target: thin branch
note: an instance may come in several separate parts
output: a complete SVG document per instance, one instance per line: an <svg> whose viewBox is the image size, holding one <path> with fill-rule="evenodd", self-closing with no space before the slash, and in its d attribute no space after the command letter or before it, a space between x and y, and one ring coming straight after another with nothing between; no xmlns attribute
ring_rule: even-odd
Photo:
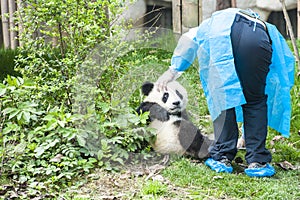
<svg viewBox="0 0 300 200"><path fill-rule="evenodd" d="M65 56L65 51L63 38L62 27L61 23L58 23L58 28L60 40L60 49L62 58L66 57Z"/></svg>
<svg viewBox="0 0 300 200"><path fill-rule="evenodd" d="M298 49L296 43L296 42L293 31L292 27L291 22L286 9L285 0L280 0L280 1L282 4L283 12L286 23L287 24L289 33L291 38L292 44L294 51L295 57L296 55L296 60L298 64L298 72L300 72L299 57Z"/></svg>

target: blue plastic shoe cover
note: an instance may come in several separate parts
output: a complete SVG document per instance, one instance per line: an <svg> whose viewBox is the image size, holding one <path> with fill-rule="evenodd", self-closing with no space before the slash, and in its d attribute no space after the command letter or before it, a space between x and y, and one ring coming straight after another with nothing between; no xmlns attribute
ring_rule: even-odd
<svg viewBox="0 0 300 200"><path fill-rule="evenodd" d="M232 173L233 169L232 166L227 166L226 164L219 161L217 161L211 158L209 158L205 161L205 165L206 165L212 169L213 170L217 172L221 172Z"/></svg>
<svg viewBox="0 0 300 200"><path fill-rule="evenodd" d="M275 174L275 170L274 167L269 164L266 164L266 166L261 168L248 168L244 170L246 174L247 175L251 177L269 177L274 175Z"/></svg>

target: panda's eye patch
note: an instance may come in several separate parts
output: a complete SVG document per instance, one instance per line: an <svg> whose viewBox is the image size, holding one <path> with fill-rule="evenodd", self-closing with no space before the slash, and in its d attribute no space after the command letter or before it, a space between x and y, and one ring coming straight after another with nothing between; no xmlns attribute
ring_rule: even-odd
<svg viewBox="0 0 300 200"><path fill-rule="evenodd" d="M178 95L181 100L183 99L183 95L177 90L176 91L177 96Z"/></svg>
<svg viewBox="0 0 300 200"><path fill-rule="evenodd" d="M162 99L163 102L166 103L169 97L169 93L164 93Z"/></svg>

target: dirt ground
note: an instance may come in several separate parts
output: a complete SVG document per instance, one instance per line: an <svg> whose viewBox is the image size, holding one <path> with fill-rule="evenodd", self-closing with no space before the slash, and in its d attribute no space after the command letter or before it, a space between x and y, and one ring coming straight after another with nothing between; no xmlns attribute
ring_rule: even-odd
<svg viewBox="0 0 300 200"><path fill-rule="evenodd" d="M161 175L161 171L168 166L168 161L161 160L162 162L150 165L146 164L132 165L125 167L119 172L109 172L102 169L96 169L95 172L87 177L89 181L77 190L75 191L68 191L73 195L74 199L100 199L104 200L121 199L153 199L153 195L145 195L142 190L147 181L151 180L160 182L167 186L167 192L163 195L159 196L158 199L177 199L180 195L181 197L188 193L184 188L180 188L175 186L168 180Z"/></svg>

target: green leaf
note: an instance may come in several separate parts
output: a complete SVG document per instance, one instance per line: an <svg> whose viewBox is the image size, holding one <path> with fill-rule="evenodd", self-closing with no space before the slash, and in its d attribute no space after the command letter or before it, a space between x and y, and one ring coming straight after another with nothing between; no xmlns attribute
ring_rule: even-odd
<svg viewBox="0 0 300 200"><path fill-rule="evenodd" d="M24 112L18 112L17 116L17 120L20 121L21 121L23 113Z"/></svg>
<svg viewBox="0 0 300 200"><path fill-rule="evenodd" d="M119 158L112 159L116 162L118 162L122 165L124 165L124 161L120 158Z"/></svg>
<svg viewBox="0 0 300 200"><path fill-rule="evenodd" d="M139 116L132 114L127 114L127 116L126 116L129 122L131 122L133 124L137 125L140 121L140 120Z"/></svg>
<svg viewBox="0 0 300 200"><path fill-rule="evenodd" d="M98 160L102 160L104 156L103 153L102 149L101 151L100 149L97 153L97 156Z"/></svg>
<svg viewBox="0 0 300 200"><path fill-rule="evenodd" d="M18 154L24 153L25 148L26 150L27 143L26 142L22 142L20 143L15 147L14 152Z"/></svg>
<svg viewBox="0 0 300 200"><path fill-rule="evenodd" d="M19 111L21 110L15 109L10 113L9 118L10 119L12 119L13 118L21 112Z"/></svg>
<svg viewBox="0 0 300 200"><path fill-rule="evenodd" d="M2 111L4 115L5 114L6 115L11 113L12 112L13 112L18 109L10 107L9 107L7 108L6 108Z"/></svg>
<svg viewBox="0 0 300 200"><path fill-rule="evenodd" d="M26 176L21 175L19 179L19 182L22 184L26 182L28 180Z"/></svg>
<svg viewBox="0 0 300 200"><path fill-rule="evenodd" d="M0 96L3 96L6 92L7 91L6 87L2 84L0 84Z"/></svg>
<svg viewBox="0 0 300 200"><path fill-rule="evenodd" d="M77 142L78 142L81 147L85 147L86 143L86 139L80 135L76 135Z"/></svg>
<svg viewBox="0 0 300 200"><path fill-rule="evenodd" d="M36 157L38 158L39 157L44 153L45 149L43 146L41 146L37 147L34 151L36 153L35 156Z"/></svg>
<svg viewBox="0 0 300 200"><path fill-rule="evenodd" d="M25 103L21 103L19 106L20 109L30 109L31 108L39 106L38 105L38 104L31 102L23 102Z"/></svg>
<svg viewBox="0 0 300 200"><path fill-rule="evenodd" d="M63 129L65 126L65 122L63 121L57 120L57 122Z"/></svg>
<svg viewBox="0 0 300 200"><path fill-rule="evenodd" d="M29 123L30 122L30 118L31 116L29 112L23 111L22 114L22 118L25 122Z"/></svg>
<svg viewBox="0 0 300 200"><path fill-rule="evenodd" d="M46 126L46 130L48 131L53 130L57 127L58 123L56 119L53 119L49 121L48 122Z"/></svg>
<svg viewBox="0 0 300 200"><path fill-rule="evenodd" d="M8 123L7 123L5 128L3 130L3 134L5 135L13 131L16 131L20 130L20 127L16 124L10 122Z"/></svg>
<svg viewBox="0 0 300 200"><path fill-rule="evenodd" d="M107 103L99 103L99 105L103 113L107 113L110 109L110 105Z"/></svg>
<svg viewBox="0 0 300 200"><path fill-rule="evenodd" d="M35 143L30 143L27 145L27 149L28 148L32 151L34 151L36 148L37 144Z"/></svg>
<svg viewBox="0 0 300 200"><path fill-rule="evenodd" d="M145 112L140 115L140 120L142 124L147 124L147 121L149 117L149 112Z"/></svg>
<svg viewBox="0 0 300 200"><path fill-rule="evenodd" d="M42 119L46 121L54 120L55 119L53 115L47 114L49 115L47 115Z"/></svg>
<svg viewBox="0 0 300 200"><path fill-rule="evenodd" d="M111 141L113 144L120 143L118 144L122 144L122 142L124 139L124 138L120 136L116 136L112 138Z"/></svg>
<svg viewBox="0 0 300 200"><path fill-rule="evenodd" d="M61 141L59 139L55 139L55 140L51 142L47 145L46 149L53 147L58 143Z"/></svg>

